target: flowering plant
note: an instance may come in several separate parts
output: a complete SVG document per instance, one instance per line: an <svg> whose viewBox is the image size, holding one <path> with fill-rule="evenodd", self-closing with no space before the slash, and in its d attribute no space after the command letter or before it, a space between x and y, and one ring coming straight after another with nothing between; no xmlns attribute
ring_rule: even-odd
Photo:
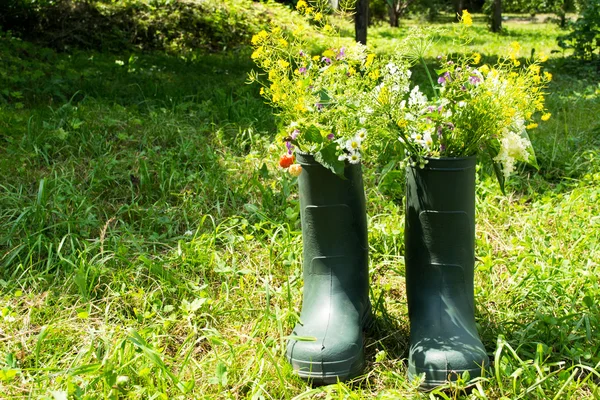
<svg viewBox="0 0 600 400"><path fill-rule="evenodd" d="M436 83L423 60L423 54L433 39L430 34L419 30L406 39L407 46L402 50L404 58L411 62L420 62L425 66L434 94L430 99L416 85L408 91L407 81L402 80L405 90L394 90L387 81L397 79L398 73L389 68L383 70L382 80L370 95L371 121L380 127L379 131L398 139L405 152L404 160L414 166L424 167L428 158L471 156L483 150L487 151L493 159L496 174L503 190L504 179L513 172L516 160L537 166L533 149L526 130L537 128L536 114L541 114L541 121L550 118L550 114L545 112L543 90L552 77L548 72L542 73L540 64L546 58L529 59L526 66L522 66L518 58L520 47L515 41L511 46L509 55L500 59L496 65L477 66L481 58L480 54L464 55L455 59L445 56L437 57L442 67L435 71L438 75ZM471 24L471 16L465 11L462 18L459 35L464 38L465 29ZM466 46L469 41L464 41L461 45Z"/></svg>
<svg viewBox="0 0 600 400"><path fill-rule="evenodd" d="M267 79L255 72L250 74L250 81L261 83L260 92L277 111L283 127L277 138L285 143L285 153L279 163L293 174L300 174L300 169L292 163L294 150L312 154L318 162L338 175L343 176L345 162L359 163L366 145L367 134L365 109L363 103L368 93L372 91L379 79L378 61L374 54L368 52L366 47L360 43L344 44L334 35L335 31L327 22L323 13L311 7L304 1L300 0L296 6L300 13L320 26L320 31L327 36L331 45L319 54L312 54L308 49L309 45L302 39L308 27L300 25L289 31L276 26L268 31L261 31L252 38L253 50L252 59L266 73Z"/></svg>

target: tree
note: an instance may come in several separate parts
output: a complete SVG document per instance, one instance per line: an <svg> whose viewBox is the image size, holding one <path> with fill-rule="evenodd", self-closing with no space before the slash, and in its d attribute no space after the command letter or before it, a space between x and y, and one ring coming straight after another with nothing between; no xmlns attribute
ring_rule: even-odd
<svg viewBox="0 0 600 400"><path fill-rule="evenodd" d="M386 6L387 4L390 26L395 27L399 27L399 21L407 10L408 8L415 0L386 0Z"/></svg>
<svg viewBox="0 0 600 400"><path fill-rule="evenodd" d="M491 0L491 31L496 33L502 31L502 0Z"/></svg>
<svg viewBox="0 0 600 400"><path fill-rule="evenodd" d="M357 0L356 4L355 23L355 39L356 41L366 45L367 39L368 13L369 8L369 4L368 0Z"/></svg>

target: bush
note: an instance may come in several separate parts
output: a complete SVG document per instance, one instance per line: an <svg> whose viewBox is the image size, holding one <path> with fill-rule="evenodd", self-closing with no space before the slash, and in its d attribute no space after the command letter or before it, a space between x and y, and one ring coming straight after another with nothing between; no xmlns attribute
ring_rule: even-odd
<svg viewBox="0 0 600 400"><path fill-rule="evenodd" d="M600 47L600 0L589 0L582 10L580 17L575 22L570 24L571 31L569 34L559 37L558 42L559 46L564 49L574 49L573 55L578 58L588 60L593 60L598 58Z"/></svg>
<svg viewBox="0 0 600 400"><path fill-rule="evenodd" d="M144 50L161 50L180 52L200 48L212 50L235 47L248 42L252 35L262 28L270 18L264 5L247 0L179 0L125 0L121 1L99 0L8 0L0 6L0 27L13 32L26 39L36 41L46 46L62 50L74 47L101 50L119 50L125 48L136 48Z"/></svg>

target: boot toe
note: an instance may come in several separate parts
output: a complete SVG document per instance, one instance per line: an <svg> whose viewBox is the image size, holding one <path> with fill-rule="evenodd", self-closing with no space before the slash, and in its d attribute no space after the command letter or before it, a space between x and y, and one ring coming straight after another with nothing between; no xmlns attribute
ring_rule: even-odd
<svg viewBox="0 0 600 400"><path fill-rule="evenodd" d="M336 335L331 334L326 336L324 340L307 341L291 339L288 344L287 353L287 358L297 374L304 379L309 379L318 384L336 383L338 379L343 381L359 374L364 366L364 353L362 332L358 326L354 330L338 330Z"/></svg>
<svg viewBox="0 0 600 400"><path fill-rule="evenodd" d="M481 371L489 365L489 359L481 342L476 340L463 342L454 338L442 340L422 340L414 344L410 349L409 364L409 379L424 375L424 380L421 385L424 388L433 388L450 381L456 380L466 372L472 377L481 376Z"/></svg>

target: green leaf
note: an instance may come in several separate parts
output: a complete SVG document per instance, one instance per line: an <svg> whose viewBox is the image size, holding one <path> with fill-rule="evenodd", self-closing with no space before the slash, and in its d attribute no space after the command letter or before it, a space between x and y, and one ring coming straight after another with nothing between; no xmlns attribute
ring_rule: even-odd
<svg viewBox="0 0 600 400"><path fill-rule="evenodd" d="M344 169L345 165L344 161L338 160L338 157L335 143L331 143L319 151L314 155L316 161L343 179L345 179L344 174Z"/></svg>
<svg viewBox="0 0 600 400"><path fill-rule="evenodd" d="M322 137L320 130L314 125L310 125L303 133L303 134L305 141L316 143L322 143L323 141L323 135Z"/></svg>

